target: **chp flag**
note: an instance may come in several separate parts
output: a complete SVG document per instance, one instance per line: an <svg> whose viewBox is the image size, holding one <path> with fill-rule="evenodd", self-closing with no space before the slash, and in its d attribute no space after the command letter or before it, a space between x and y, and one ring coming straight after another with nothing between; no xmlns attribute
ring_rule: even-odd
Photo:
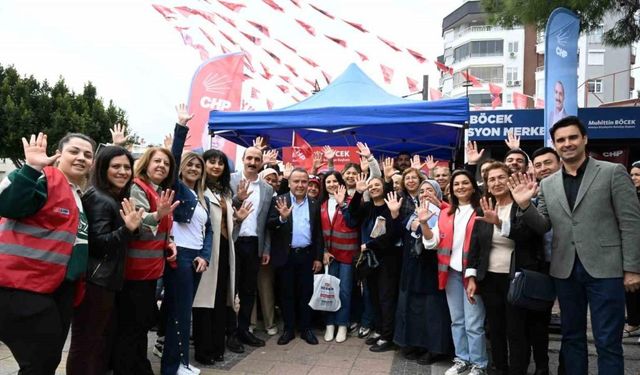
<svg viewBox="0 0 640 375"><path fill-rule="evenodd" d="M209 133L208 121L210 111L214 110L221 111L237 111L241 109L242 84L244 79L243 66L244 53L236 52L218 56L208 60L198 67L192 79L189 95L188 106L189 113L194 115L193 119L188 123L190 130L188 134L185 148L196 151L203 151L215 146L229 156L232 161L235 157L236 145L217 136L213 140Z"/></svg>

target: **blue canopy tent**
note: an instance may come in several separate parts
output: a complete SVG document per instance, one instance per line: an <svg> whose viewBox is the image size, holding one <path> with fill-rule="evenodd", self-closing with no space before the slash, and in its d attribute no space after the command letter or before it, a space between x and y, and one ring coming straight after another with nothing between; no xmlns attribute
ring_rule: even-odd
<svg viewBox="0 0 640 375"><path fill-rule="evenodd" d="M374 152L393 155L401 151L431 155L444 159L451 159L460 141L464 124L469 118L468 100L464 98L429 102L409 100L391 95L375 83L356 65L352 64L327 87L301 102L278 110L249 112L229 112L211 111L209 121L209 132L248 147L256 136L264 136L273 148L291 146L293 129L312 145L353 146L357 141L366 142Z"/></svg>

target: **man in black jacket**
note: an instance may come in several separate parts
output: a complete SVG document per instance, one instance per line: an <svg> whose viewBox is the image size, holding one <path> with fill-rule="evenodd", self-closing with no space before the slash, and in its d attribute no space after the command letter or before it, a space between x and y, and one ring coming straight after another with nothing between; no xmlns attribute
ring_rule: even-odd
<svg viewBox="0 0 640 375"><path fill-rule="evenodd" d="M323 241L320 223L320 205L318 201L307 196L307 191L309 179L308 173L302 168L295 168L289 178L290 192L276 197L272 201L268 216L267 226L271 233L271 262L276 271L281 299L281 306L283 310L284 332L278 341L278 345L285 345L295 337L294 331L297 317L297 324L301 331L301 337L308 343L315 346L319 342L311 330L310 320L311 310L308 304L313 292L313 273L318 271L322 268Z"/></svg>

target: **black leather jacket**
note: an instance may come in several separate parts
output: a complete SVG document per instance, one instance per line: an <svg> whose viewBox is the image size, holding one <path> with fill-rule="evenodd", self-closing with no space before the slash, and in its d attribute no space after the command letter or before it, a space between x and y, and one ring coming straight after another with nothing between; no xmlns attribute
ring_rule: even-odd
<svg viewBox="0 0 640 375"><path fill-rule="evenodd" d="M82 197L83 206L89 222L89 254L87 274L87 281L114 291L118 291L122 288L124 280L124 271L125 259L128 243L135 235L127 229L119 213L120 205L113 197L91 187Z"/></svg>

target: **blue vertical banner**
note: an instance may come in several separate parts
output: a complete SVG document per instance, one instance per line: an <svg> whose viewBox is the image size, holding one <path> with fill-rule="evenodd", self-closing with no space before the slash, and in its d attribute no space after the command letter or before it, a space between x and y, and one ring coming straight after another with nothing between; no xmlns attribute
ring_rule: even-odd
<svg viewBox="0 0 640 375"><path fill-rule="evenodd" d="M553 146L549 131L553 124L562 118L572 115L577 115L577 92L578 44L580 20L573 12L564 8L557 8L552 12L546 25L545 38L545 103L544 114L545 146Z"/></svg>

